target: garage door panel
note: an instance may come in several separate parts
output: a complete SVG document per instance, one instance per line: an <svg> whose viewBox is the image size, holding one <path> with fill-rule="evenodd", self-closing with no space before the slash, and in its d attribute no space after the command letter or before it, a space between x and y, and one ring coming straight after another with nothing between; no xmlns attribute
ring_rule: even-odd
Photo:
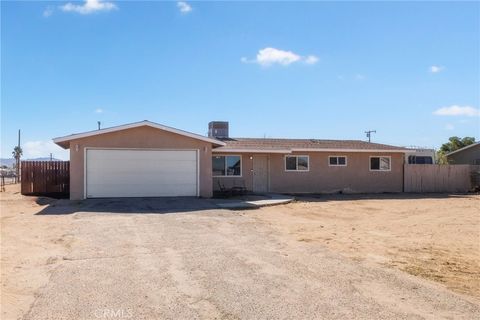
<svg viewBox="0 0 480 320"><path fill-rule="evenodd" d="M88 196L91 198L97 198L120 197L160 197L183 196L190 196L195 195L197 189L190 184L186 184L184 185L174 185L176 186L167 185L168 189L164 189L162 185L154 189L148 188L144 188L143 185L133 185L131 190L126 190L120 186L102 185L97 186L99 191L95 191L94 196ZM106 190L107 187L110 190L107 192L101 190Z"/></svg>
<svg viewBox="0 0 480 320"><path fill-rule="evenodd" d="M158 176L153 175L147 176L141 176L131 174L127 175L123 175L123 180L126 180L130 186L137 185L145 185L152 186L156 188L163 186L183 184L187 184L196 185L196 179L188 177L179 177L172 174L170 178L168 175L163 175L161 181ZM104 178L96 179L90 179L89 183L89 191L92 191L91 187L96 185L100 185L104 186L109 185L114 185L118 183L118 177L106 176ZM173 179L176 182L172 183Z"/></svg>
<svg viewBox="0 0 480 320"><path fill-rule="evenodd" d="M177 150L173 151L159 150L121 150L89 149L87 153L86 177L87 197L144 197L177 196L196 196L198 174L197 155L196 151Z"/></svg>

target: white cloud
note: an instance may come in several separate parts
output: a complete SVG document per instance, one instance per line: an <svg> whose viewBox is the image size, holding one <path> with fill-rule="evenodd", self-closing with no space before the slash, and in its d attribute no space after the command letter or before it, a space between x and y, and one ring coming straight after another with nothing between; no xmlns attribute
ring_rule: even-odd
<svg viewBox="0 0 480 320"><path fill-rule="evenodd" d="M431 67L430 65L429 72L432 73L437 73L441 72L446 69L445 68L444 66L440 66L432 65Z"/></svg>
<svg viewBox="0 0 480 320"><path fill-rule="evenodd" d="M178 1L177 4L178 9L179 7L180 12L185 14L190 12L192 11L192 7L186 2L182 1Z"/></svg>
<svg viewBox="0 0 480 320"><path fill-rule="evenodd" d="M49 157L52 152L53 157L58 159L67 160L69 159L69 151L62 148L56 145L53 141L49 140L47 141L29 141L25 142L22 146L23 152L23 159L29 159L43 157Z"/></svg>
<svg viewBox="0 0 480 320"><path fill-rule="evenodd" d="M46 17L50 17L53 13L54 11L54 7L50 6L48 6L43 12L43 16Z"/></svg>
<svg viewBox="0 0 480 320"><path fill-rule="evenodd" d="M471 117L480 115L480 110L470 106L464 106L452 105L452 106L440 108L433 112L434 115L445 116L469 116Z"/></svg>
<svg viewBox="0 0 480 320"><path fill-rule="evenodd" d="M365 80L366 78L366 76L362 74L356 74L354 77L355 79L361 81L361 80Z"/></svg>
<svg viewBox="0 0 480 320"><path fill-rule="evenodd" d="M276 63L283 65L288 65L298 61L302 58L300 56L290 51L286 51L280 50L273 48L266 48L259 51L256 58L257 62L262 65L268 65Z"/></svg>
<svg viewBox="0 0 480 320"><path fill-rule="evenodd" d="M98 109L95 109L95 113L99 114L104 112L104 110L100 108L96 108Z"/></svg>
<svg viewBox="0 0 480 320"><path fill-rule="evenodd" d="M310 55L305 58L305 62L308 64L313 64L317 63L319 59L317 59L319 58L313 55Z"/></svg>
<svg viewBox="0 0 480 320"><path fill-rule="evenodd" d="M109 11L114 10L119 8L115 4L111 2L107 2L100 0L85 0L85 3L81 5L70 3L60 6L60 9L65 12L73 12L85 15L103 11Z"/></svg>
<svg viewBox="0 0 480 320"><path fill-rule="evenodd" d="M240 60L244 63L256 63L262 66L270 66L274 64L278 64L284 66L290 65L290 64L298 62L304 62L308 64L314 64L318 62L318 58L314 55L310 55L305 57L295 53L291 51L287 51L269 47L257 51L256 59L250 60L243 56Z"/></svg>
<svg viewBox="0 0 480 320"><path fill-rule="evenodd" d="M449 123L445 125L445 130L449 130L450 131L455 129L455 126L452 124Z"/></svg>

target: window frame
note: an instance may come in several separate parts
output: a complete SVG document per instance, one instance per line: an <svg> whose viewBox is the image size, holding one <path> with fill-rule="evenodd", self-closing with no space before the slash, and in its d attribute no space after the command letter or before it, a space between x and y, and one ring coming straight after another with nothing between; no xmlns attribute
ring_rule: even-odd
<svg viewBox="0 0 480 320"><path fill-rule="evenodd" d="M285 155L284 158L284 171L287 172L309 172L310 170L310 164L309 155ZM306 157L307 159L307 170L298 170L298 158L300 157ZM287 157L295 157L296 159L296 168L295 170L287 169Z"/></svg>
<svg viewBox="0 0 480 320"><path fill-rule="evenodd" d="M370 173L371 172L390 172L392 168L392 163L391 156L386 156L383 155L379 156L370 156L369 158L369 162L368 164ZM371 166L371 158L389 158L389 169L387 170L382 170L379 164L379 169L372 169Z"/></svg>
<svg viewBox="0 0 480 320"><path fill-rule="evenodd" d="M337 167L344 167L348 166L348 157L345 155L329 155L327 160L328 162L328 166ZM341 157L345 158L345 164L338 164L338 158L342 158ZM331 158L337 158L337 164L331 164L330 161Z"/></svg>
<svg viewBox="0 0 480 320"><path fill-rule="evenodd" d="M213 175L213 169L212 172L212 177L215 178L242 178L243 176L243 169L242 171L243 160L242 155L238 154L214 154L216 155L212 155L212 170L213 168L213 158L216 157L223 157L225 158L224 165L225 175ZM239 157L240 159L240 175L227 175L227 157Z"/></svg>

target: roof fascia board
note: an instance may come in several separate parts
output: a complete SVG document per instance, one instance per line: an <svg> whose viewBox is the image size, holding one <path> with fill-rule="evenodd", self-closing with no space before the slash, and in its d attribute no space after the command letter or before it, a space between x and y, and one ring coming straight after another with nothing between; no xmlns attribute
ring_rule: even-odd
<svg viewBox="0 0 480 320"><path fill-rule="evenodd" d="M276 149L235 149L219 148L215 148L217 149L212 149L212 152L217 153L227 153L231 152L246 153L279 153L283 154L292 152L291 150L283 149L284 150Z"/></svg>
<svg viewBox="0 0 480 320"><path fill-rule="evenodd" d="M224 148L219 148L215 149L212 149L212 152L218 153L225 152L231 152L262 153L274 153L289 154L293 152L362 152L366 153L370 152L381 153L408 153L410 150L399 150L383 149L385 150L379 149L344 149L334 148L336 149L330 148L303 148L281 149L248 149L234 148L230 149Z"/></svg>
<svg viewBox="0 0 480 320"><path fill-rule="evenodd" d="M73 134L72 135L55 138L53 140L56 144L63 142L97 135L119 131L144 126L148 126L169 132L177 134L195 139L205 141L217 145L223 146L227 145L224 142L199 135L185 131L162 125L148 121L139 122L123 125L102 129L83 133Z"/></svg>
<svg viewBox="0 0 480 320"><path fill-rule="evenodd" d="M305 151L314 152L373 152L400 153L406 153L410 151L411 150L406 150L398 149L400 150L392 149L358 149L338 148L292 148L291 151L294 152L307 152Z"/></svg>

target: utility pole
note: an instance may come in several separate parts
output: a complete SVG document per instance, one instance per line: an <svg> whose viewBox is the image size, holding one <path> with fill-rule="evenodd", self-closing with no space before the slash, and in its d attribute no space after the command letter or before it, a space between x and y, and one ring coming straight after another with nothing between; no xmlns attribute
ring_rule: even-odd
<svg viewBox="0 0 480 320"><path fill-rule="evenodd" d="M53 159L53 156L51 152L50 154L50 161L54 160Z"/></svg>
<svg viewBox="0 0 480 320"><path fill-rule="evenodd" d="M369 131L365 131L366 135L368 139L369 144L371 141L371 135L372 133L376 133L376 130L367 130Z"/></svg>

